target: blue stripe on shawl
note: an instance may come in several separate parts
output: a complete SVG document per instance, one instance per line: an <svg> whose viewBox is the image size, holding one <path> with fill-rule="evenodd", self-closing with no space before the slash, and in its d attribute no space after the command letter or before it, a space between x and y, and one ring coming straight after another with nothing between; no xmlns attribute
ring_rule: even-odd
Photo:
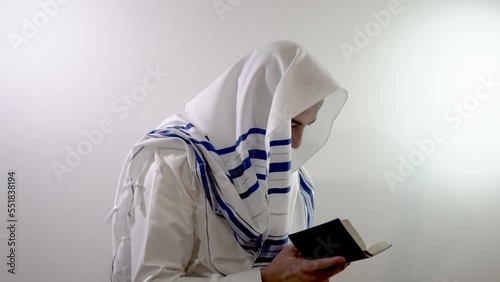
<svg viewBox="0 0 500 282"><path fill-rule="evenodd" d="M251 160L252 158L256 158L264 160L266 160L266 156L265 151L261 150L248 150L251 151L255 151L252 153L250 153L248 157L242 161L241 165L235 168L228 171L230 176L234 179L235 178L241 177L246 170L252 166ZM259 152L255 152L256 151L260 151Z"/></svg>
<svg viewBox="0 0 500 282"><path fill-rule="evenodd" d="M247 198L254 192L259 188L259 183L257 180L254 185L251 186L248 190L244 192L239 194L241 199L245 199Z"/></svg>
<svg viewBox="0 0 500 282"><path fill-rule="evenodd" d="M216 197L217 202L219 205L228 216L230 220L239 230L245 234L245 236L252 240L259 239L257 238L262 236L262 234L257 235L257 234L248 229L242 224L240 220L242 220L233 213L232 208L230 205L226 204L220 196Z"/></svg>
<svg viewBox="0 0 500 282"><path fill-rule="evenodd" d="M173 128L184 130L188 130L192 128L193 127L195 126L191 123L189 123L184 126L170 126Z"/></svg>
<svg viewBox="0 0 500 282"><path fill-rule="evenodd" d="M314 200L314 194L313 189L311 184L307 182L303 176L303 173L301 169L299 169L299 175L300 193L303 199L305 212L306 213L307 225L308 229L311 226L312 222L312 216L314 212L315 205Z"/></svg>
<svg viewBox="0 0 500 282"><path fill-rule="evenodd" d="M267 160L267 156L266 151L257 149L250 149L252 150L248 150L249 156L251 158L263 160Z"/></svg>
<svg viewBox="0 0 500 282"><path fill-rule="evenodd" d="M289 192L290 192L291 188L290 185L289 187L283 188L272 188L268 189L268 194L285 194Z"/></svg>
<svg viewBox="0 0 500 282"><path fill-rule="evenodd" d="M257 134L264 135L266 134L266 130L264 129L256 128L252 128L248 130L248 132L240 136L237 140L235 144L235 145L225 148L217 150L217 153L220 155L227 154L235 151L236 149L242 141L246 140L247 137L252 134Z"/></svg>
<svg viewBox="0 0 500 282"><path fill-rule="evenodd" d="M276 146L280 146L287 145L291 144L291 139L286 139L282 140L275 140L270 142L270 145L271 147Z"/></svg>
<svg viewBox="0 0 500 282"><path fill-rule="evenodd" d="M299 176L301 189L302 187L305 192L306 192L311 200L311 204L312 204L311 208L314 209L315 204L314 203L314 197L312 188L311 187L313 186L309 186L307 182L306 182L302 176L302 172L300 170L299 172Z"/></svg>
<svg viewBox="0 0 500 282"><path fill-rule="evenodd" d="M236 178L241 177L246 169L250 168L252 166L250 156L242 161L241 165L233 169L228 170L228 171L230 175L233 179Z"/></svg>
<svg viewBox="0 0 500 282"><path fill-rule="evenodd" d="M288 237L283 238L285 239L274 239L270 238L266 239L264 243L265 247L263 248L266 248L268 246L283 245L287 243L288 243L289 240Z"/></svg>
<svg viewBox="0 0 500 282"><path fill-rule="evenodd" d="M291 169L291 163L289 160L288 162L272 163L270 165L269 169L269 173L279 172L283 172L287 171Z"/></svg>

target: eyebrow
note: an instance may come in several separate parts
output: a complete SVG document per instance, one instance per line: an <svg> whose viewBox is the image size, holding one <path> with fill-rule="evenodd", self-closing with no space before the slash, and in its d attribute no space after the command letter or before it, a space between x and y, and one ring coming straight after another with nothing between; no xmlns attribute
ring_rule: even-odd
<svg viewBox="0 0 500 282"><path fill-rule="evenodd" d="M295 123L301 125L305 125L303 123L298 121L294 119L290 120ZM315 118L313 121L308 124L309 125L313 124L316 120Z"/></svg>

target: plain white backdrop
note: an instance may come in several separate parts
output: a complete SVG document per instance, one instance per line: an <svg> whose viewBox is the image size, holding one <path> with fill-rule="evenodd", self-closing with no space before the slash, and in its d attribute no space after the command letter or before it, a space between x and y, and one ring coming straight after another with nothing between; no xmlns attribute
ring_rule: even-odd
<svg viewBox="0 0 500 282"><path fill-rule="evenodd" d="M354 263L331 281L446 282L491 282L499 279L500 197L500 110L500 1L361 0L337 1L253 1L248 0L186 1L97 1L65 0L14 1L0 0L0 280L9 282L48 281L92 282L107 281L112 257L110 227L103 222L112 206L121 165L134 143L168 116L183 109L184 105L235 61L254 48L278 39L294 40L307 48L349 92L349 99L335 123L328 144L306 165L316 185L316 224L338 217L350 219L368 244L383 240L395 244L388 251L372 259ZM16 170L15 276L9 272L8 188L7 172Z"/></svg>

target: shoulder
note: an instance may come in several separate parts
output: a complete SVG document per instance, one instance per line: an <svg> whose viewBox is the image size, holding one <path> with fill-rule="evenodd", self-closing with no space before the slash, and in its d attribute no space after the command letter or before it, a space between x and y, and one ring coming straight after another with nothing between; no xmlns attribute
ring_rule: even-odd
<svg viewBox="0 0 500 282"><path fill-rule="evenodd" d="M152 156L154 159L151 168L156 176L163 184L165 186L183 186L184 189L192 198L198 185L198 180L196 171L196 167L194 164L194 157L191 152L187 151L184 149L155 149Z"/></svg>
<svg viewBox="0 0 500 282"><path fill-rule="evenodd" d="M152 163L158 168L160 172L164 173L168 170L173 172L180 177L184 176L192 176L195 172L195 167L193 163L193 159L190 153L184 149L167 149L163 148L161 149L156 149L152 152L151 157L153 158Z"/></svg>

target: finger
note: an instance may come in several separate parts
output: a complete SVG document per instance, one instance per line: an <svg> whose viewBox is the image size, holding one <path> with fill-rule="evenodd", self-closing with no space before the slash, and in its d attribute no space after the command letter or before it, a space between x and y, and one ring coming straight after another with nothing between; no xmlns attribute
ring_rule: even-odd
<svg viewBox="0 0 500 282"><path fill-rule="evenodd" d="M308 273L309 276L313 278L314 281L321 281L326 280L327 282L329 278L336 275L341 272L346 268L345 264L340 266L339 266L332 268L331 267L328 271L322 270L320 270Z"/></svg>
<svg viewBox="0 0 500 282"><path fill-rule="evenodd" d="M321 259L309 260L306 259L302 260L304 264L303 266L305 271L314 271L320 269L322 269L341 264L345 263L345 259L344 257L336 256L338 257L325 258Z"/></svg>
<svg viewBox="0 0 500 282"><path fill-rule="evenodd" d="M284 246L284 248L280 251L284 254L295 256L299 255L298 254L298 251L294 245L292 244L288 244Z"/></svg>

